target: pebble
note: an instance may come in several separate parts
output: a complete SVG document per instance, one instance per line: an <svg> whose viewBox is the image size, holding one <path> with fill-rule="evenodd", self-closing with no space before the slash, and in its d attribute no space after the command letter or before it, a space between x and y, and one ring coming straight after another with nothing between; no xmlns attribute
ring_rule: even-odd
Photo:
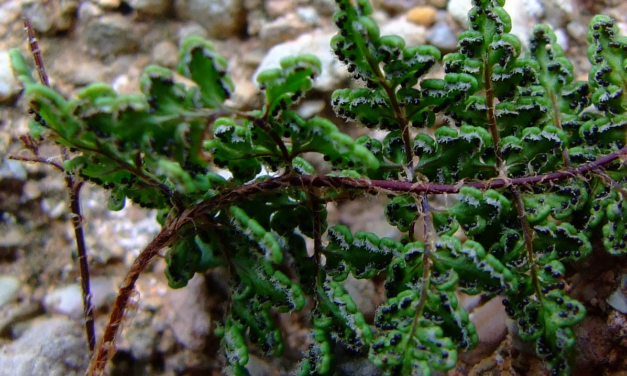
<svg viewBox="0 0 627 376"><path fill-rule="evenodd" d="M427 29L423 26L421 26L409 21L406 17L398 17L383 23L380 28L380 36L389 35L397 35L401 37L405 40L407 46L414 46L424 44L427 39Z"/></svg>
<svg viewBox="0 0 627 376"><path fill-rule="evenodd" d="M424 26L428 27L432 25L435 21L437 9L431 6L420 6L412 8L406 15L408 21Z"/></svg>
<svg viewBox="0 0 627 376"><path fill-rule="evenodd" d="M14 276L4 275L6 276L0 276L0 307L12 302L17 296L19 289L20 285L20 281Z"/></svg>
<svg viewBox="0 0 627 376"><path fill-rule="evenodd" d="M259 36L263 44L268 48L291 39L311 29L315 24L308 21L298 13L294 12L278 18L264 25L259 32Z"/></svg>
<svg viewBox="0 0 627 376"><path fill-rule="evenodd" d="M190 36L198 36L204 39L208 39L208 34L206 29L202 26L196 23L192 22L185 25L178 29L177 36L177 40L179 47L184 39Z"/></svg>
<svg viewBox="0 0 627 376"><path fill-rule="evenodd" d="M448 0L428 0L427 3L427 4L435 7L439 9L446 9L448 2Z"/></svg>
<svg viewBox="0 0 627 376"><path fill-rule="evenodd" d="M204 275L196 274L189 282L185 288L179 289L168 289L164 298L168 313L167 320L177 341L187 348L195 350L201 349L204 345L211 328L211 318L208 313L206 308L207 304L207 292Z"/></svg>
<svg viewBox="0 0 627 376"><path fill-rule="evenodd" d="M264 4L265 11L268 16L273 19L284 15L289 13L293 11L294 9L295 2L291 0L267 0Z"/></svg>
<svg viewBox="0 0 627 376"><path fill-rule="evenodd" d="M25 181L27 178L27 174L26 170L24 166L24 162L19 161L10 159L3 159L0 164L0 180L11 180Z"/></svg>
<svg viewBox="0 0 627 376"><path fill-rule="evenodd" d="M607 298L607 302L611 307L620 312L627 315L627 274L623 274L621 277L620 283L615 291Z"/></svg>
<svg viewBox="0 0 627 376"><path fill-rule="evenodd" d="M474 325L479 337L479 343L477 347L470 351L460 354L460 358L465 362L469 364L474 364L479 362L487 355L493 352L505 338L508 332L507 322L507 316L502 304L502 297L495 297L471 313L471 320Z"/></svg>
<svg viewBox="0 0 627 376"><path fill-rule="evenodd" d="M389 14L394 15L408 12L411 9L417 5L417 1L413 0L385 0L387 1L382 1L380 5L382 9L389 13Z"/></svg>
<svg viewBox="0 0 627 376"><path fill-rule="evenodd" d="M21 228L14 224L7 227L3 222L0 226L0 248L13 248L21 246L25 241L25 232Z"/></svg>
<svg viewBox="0 0 627 376"><path fill-rule="evenodd" d="M343 284L345 288L352 298L357 307L358 311L362 313L367 321L373 320L375 314L376 306L375 302L376 296L375 288L373 283L371 280L363 279L357 279L350 275Z"/></svg>
<svg viewBox="0 0 627 376"><path fill-rule="evenodd" d="M434 26L433 26L429 32L427 39L429 43L433 45L445 53L455 51L457 48L457 36L451 29L446 22L439 22Z"/></svg>
<svg viewBox="0 0 627 376"><path fill-rule="evenodd" d="M60 287L47 294L43 300L43 304L46 311L50 313L58 313L69 317L73 319L80 319L83 315L83 309L82 292L80 286L77 284L73 284L61 287Z"/></svg>
<svg viewBox="0 0 627 376"><path fill-rule="evenodd" d="M569 39L566 31L562 28L555 30L554 31L554 32L556 36L556 40L557 42L564 51L568 51L569 47Z"/></svg>
<svg viewBox="0 0 627 376"><path fill-rule="evenodd" d="M15 76L12 66L11 59L8 51L0 50L0 102L6 101L11 99L17 95L21 90L21 86L19 82Z"/></svg>
<svg viewBox="0 0 627 376"><path fill-rule="evenodd" d="M160 42L154 46L151 52L151 58L153 63L164 67L171 68L171 69L176 67L178 62L178 50L175 44L169 41L165 40Z"/></svg>
<svg viewBox="0 0 627 376"><path fill-rule="evenodd" d="M331 38L335 35L335 32L329 33L325 33L319 29L310 33L304 34L295 40L282 43L275 46L270 49L253 75L253 81L256 83L255 77L263 70L280 67L279 63L282 58L306 53L315 55L319 58L322 64L322 73L314 82L314 88L323 91L330 91L335 89L344 80L348 77L348 73L339 61L335 57L329 47Z"/></svg>
<svg viewBox="0 0 627 376"><path fill-rule="evenodd" d="M52 34L70 30L74 24L77 10L79 6L79 0L54 1L42 0L23 1L22 12L22 16L29 18L34 29L40 33L48 33Z"/></svg>
<svg viewBox="0 0 627 376"><path fill-rule="evenodd" d="M245 14L241 1L231 0L175 0L174 4L176 12L179 18L195 21L206 28L209 38L227 38L240 35L246 27Z"/></svg>
<svg viewBox="0 0 627 376"><path fill-rule="evenodd" d="M128 4L141 15L151 17L155 17L166 16L170 8L171 1L167 0L129 0Z"/></svg>
<svg viewBox="0 0 627 376"><path fill-rule="evenodd" d="M46 295L43 300L44 309L50 313L58 313L76 320L83 317L84 308L83 303L82 290L79 284L77 283L56 288ZM96 277L90 279L90 289L92 296L92 304L96 310L106 305L112 304L118 291L118 287L111 278L105 277Z"/></svg>
<svg viewBox="0 0 627 376"><path fill-rule="evenodd" d="M19 338L5 346L0 353L1 374L15 376L74 376L83 375L89 362L90 354L87 350L82 326L68 318L56 316L57 317L36 319L30 326Z"/></svg>
<svg viewBox="0 0 627 376"><path fill-rule="evenodd" d="M136 50L138 45L135 34L133 31L133 25L130 19L121 15L113 14L107 14L87 24L81 35L84 43L87 47L88 51L95 56L104 57L132 52Z"/></svg>
<svg viewBox="0 0 627 376"><path fill-rule="evenodd" d="M0 5L0 24L7 25L15 20L19 17L21 8L21 1L17 0L8 0Z"/></svg>
<svg viewBox="0 0 627 376"><path fill-rule="evenodd" d="M566 29L567 32L570 36L578 41L586 41L587 27L585 26L581 23L577 21L572 21L567 24Z"/></svg>

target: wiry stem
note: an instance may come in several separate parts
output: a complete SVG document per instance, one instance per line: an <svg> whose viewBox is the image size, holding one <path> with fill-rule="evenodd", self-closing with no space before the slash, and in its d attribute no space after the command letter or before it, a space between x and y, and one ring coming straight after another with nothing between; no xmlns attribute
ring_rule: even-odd
<svg viewBox="0 0 627 376"><path fill-rule="evenodd" d="M131 297L135 289L135 285L139 276L161 249L168 245L176 235L176 230L180 228L177 223L163 228L161 231L145 249L140 253L127 273L125 279L120 288L111 312L108 323L102 338L99 342L88 369L85 376L99 376L103 374L105 366L115 351L115 346L114 342L122 322Z"/></svg>
<svg viewBox="0 0 627 376"><path fill-rule="evenodd" d="M70 209L74 230L74 234L77 250L83 300L86 335L89 349L93 352L95 347L94 308L91 301L90 278L86 247L82 225L82 217L80 205L80 193L83 183L75 180L72 175L65 173L64 177L67 188L70 201ZM48 77L37 39L33 28L28 18L24 18L24 25L27 31L29 46L33 56L42 83L47 86L50 86ZM35 154L35 161L42 161L38 154L35 141L31 137L23 143ZM63 160L66 161L70 159L70 154L66 147L61 148ZM43 162L54 166L65 172L63 166L52 162L48 160L44 160Z"/></svg>
<svg viewBox="0 0 627 376"><path fill-rule="evenodd" d="M533 251L533 232L527 220L524 205L520 193L516 187L511 187L510 189L514 196L515 203L518 213L519 220L522 228L529 266L532 280L538 300L542 303L542 295L537 274L535 259Z"/></svg>
<svg viewBox="0 0 627 376"><path fill-rule="evenodd" d="M424 251L422 260L423 266L421 282L422 287L421 288L420 297L415 309L416 311L412 324L409 339L406 344L405 352L408 351L408 346L414 347L413 339L417 330L420 317L427 299L428 291L430 287L429 281L430 277L432 242L431 234L432 235L431 217L427 200L426 194L421 196L421 213L424 223Z"/></svg>

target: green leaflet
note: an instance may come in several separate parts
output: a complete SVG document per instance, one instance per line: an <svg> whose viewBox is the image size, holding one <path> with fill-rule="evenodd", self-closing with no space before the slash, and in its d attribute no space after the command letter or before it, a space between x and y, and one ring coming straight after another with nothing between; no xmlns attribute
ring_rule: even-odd
<svg viewBox="0 0 627 376"><path fill-rule="evenodd" d="M221 107L223 102L231 96L234 90L234 86L230 77L226 74L227 60L223 57L215 52L214 45L197 36L192 36L185 39L182 44L179 59L178 72L194 81L199 86L201 102L204 106L210 108L217 108Z"/></svg>
<svg viewBox="0 0 627 376"><path fill-rule="evenodd" d="M393 240L384 238L380 240L375 234L358 231L353 235L347 227L342 225L336 225L328 229L329 245L322 251L326 258L325 271L336 281L343 281L351 273L357 278L369 279L385 269L394 255L401 249L401 244Z"/></svg>
<svg viewBox="0 0 627 376"><path fill-rule="evenodd" d="M588 48L588 58L593 65L589 74L589 82L593 89L592 101L599 110L604 112L611 118L616 114L623 114L627 109L627 100L623 94L627 88L627 68L626 64L627 54L622 47L627 44L627 37L618 35L618 29L611 18L599 14L591 19L587 37L590 44Z"/></svg>

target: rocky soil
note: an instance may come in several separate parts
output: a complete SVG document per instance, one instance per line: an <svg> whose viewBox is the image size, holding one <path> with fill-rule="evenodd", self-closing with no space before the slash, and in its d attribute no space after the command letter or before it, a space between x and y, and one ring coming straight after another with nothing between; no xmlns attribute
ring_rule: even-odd
<svg viewBox="0 0 627 376"><path fill-rule="evenodd" d="M172 68L176 65L178 45L184 37L193 34L212 39L219 51L229 59L230 71L238 88L232 104L243 109L255 108L261 101L252 79L257 70L276 65L283 56L306 52L320 56L324 69L314 91L299 109L306 116L318 113L333 117L328 105L331 91L348 83L346 72L332 57L328 42L335 31L331 21L334 0L6 0L0 6L0 215L0 376L83 375L89 356L84 337L79 276L65 185L61 175L46 165L22 163L7 159L7 155L26 153L17 137L27 132L28 115L19 98L20 88L11 71L7 50L14 47L29 55L21 19L28 16L37 32L52 85L68 97L88 84L104 80L123 93L138 92L138 79L144 67L152 63ZM220 375L222 362L213 328L224 312L226 297L224 269L196 276L186 289L170 290L163 274L164 264L160 259L139 280L136 303L117 342L118 351L110 368L111 375ZM627 262L596 256L585 264L573 266L572 294L587 304L590 315L578 328L578 374L627 375ZM97 331L101 333L121 279L137 254L159 230L153 214L129 205L120 212L107 212L104 192L87 187L81 196L91 272ZM482 340L479 348L461 357L460 365L449 375L541 375L546 374L530 347L515 337L515 323L508 321L498 298L488 301L477 297L462 299L472 314ZM525 40L531 26L541 21L551 25L576 65L576 74L585 79L589 66L585 54L585 29L593 12L602 12L616 18L623 35L627 35L627 3L617 0L509 0L506 7L515 23L513 32ZM448 53L456 48L456 35L463 28L470 0L374 0L382 34L400 34L411 44L430 43ZM290 374L308 342L306 314L277 315L278 323L285 329L287 350L283 360L266 359L253 353L248 367L255 376ZM399 235L385 222L379 201L329 204L329 221L337 221L384 236ZM349 280L347 286L367 318L372 319L376 305L381 302L381 285L368 281ZM377 370L366 360L339 354L342 375L377 375ZM59 149L46 144L41 154L60 160ZM343 125L348 132L359 132L350 124Z"/></svg>

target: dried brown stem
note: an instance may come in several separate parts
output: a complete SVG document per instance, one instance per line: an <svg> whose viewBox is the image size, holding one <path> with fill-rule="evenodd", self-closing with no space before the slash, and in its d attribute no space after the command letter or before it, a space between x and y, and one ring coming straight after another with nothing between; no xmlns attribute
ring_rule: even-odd
<svg viewBox="0 0 627 376"><path fill-rule="evenodd" d="M80 206L80 193L83 183L74 180L73 176L67 173L61 164L39 157L35 140L31 137L23 141L25 146L36 155L31 161L46 163L55 167L63 171L70 201L70 212L71 212L78 257L84 306L85 328L87 340L90 351L94 351L95 343L94 312L91 297L89 272L86 247L82 225L82 216ZM47 86L50 86L48 77L37 39L33 28L28 18L24 18L24 26L27 31L29 45L42 83ZM70 160L70 153L66 147L61 147L62 157L64 161Z"/></svg>

